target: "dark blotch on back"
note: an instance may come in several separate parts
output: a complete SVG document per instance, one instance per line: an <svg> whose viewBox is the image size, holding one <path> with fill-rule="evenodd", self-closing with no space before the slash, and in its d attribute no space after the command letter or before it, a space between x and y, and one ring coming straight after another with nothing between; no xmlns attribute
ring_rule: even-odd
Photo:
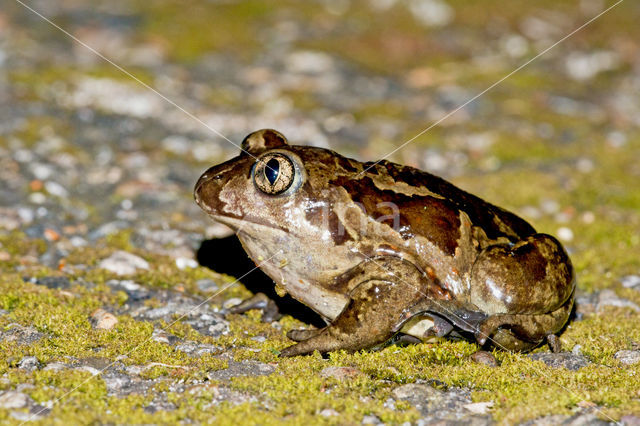
<svg viewBox="0 0 640 426"><path fill-rule="evenodd" d="M378 175L377 164L378 163L372 162L366 162L363 165L365 171L369 174Z"/></svg>
<svg viewBox="0 0 640 426"><path fill-rule="evenodd" d="M454 204L457 209L466 212L473 224L482 228L490 239L495 239L504 236L514 241L524 238L535 233L535 229L523 219L514 214L481 199L456 187L442 178L414 168L400 165L386 161L382 161L378 164L383 165L392 179L397 182L403 182L415 187L425 187L430 191L443 196ZM506 229L495 221L496 217L505 225Z"/></svg>
<svg viewBox="0 0 640 426"><path fill-rule="evenodd" d="M384 216L390 216L393 211L389 206L381 203L394 203L399 209L399 232L405 240L417 235L421 235L427 237L437 245L441 250L449 255L453 255L457 246L457 241L460 235L460 222L457 209L451 202L429 196L408 196L389 190L381 190L376 187L371 178L367 177L357 180L345 177L339 177L330 182L331 184L343 187L349 194L352 200L364 206L365 213L375 220ZM381 222L393 227L393 219L390 217Z"/></svg>
<svg viewBox="0 0 640 426"><path fill-rule="evenodd" d="M351 160L342 156L338 155L335 157L338 165L343 168L346 172L350 172L353 173L358 171L358 168L357 168L353 165Z"/></svg>

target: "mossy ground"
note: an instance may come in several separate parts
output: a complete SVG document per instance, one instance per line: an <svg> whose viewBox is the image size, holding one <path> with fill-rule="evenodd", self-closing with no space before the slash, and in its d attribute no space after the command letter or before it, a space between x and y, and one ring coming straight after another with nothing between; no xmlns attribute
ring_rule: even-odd
<svg viewBox="0 0 640 426"><path fill-rule="evenodd" d="M217 338L202 336L179 321L166 330L178 337L219 346L222 351L231 353L236 361L253 360L276 365L276 372L267 376L233 378L227 387L256 396L257 400L236 406L227 404L208 406L213 390L191 395L167 393L167 398L178 406L174 411L150 413L144 411L150 395L130 395L123 398L108 396L102 378L74 370L26 372L17 368L17 362L25 356L35 356L42 364L98 357L110 362L118 360L126 365L165 364L144 372L143 378L161 378L161 383L179 381L198 383L211 371L226 368L226 362L214 356L190 357L166 344L150 340L154 325L119 315L119 322L113 330L95 330L89 324L89 314L98 307L115 307L124 302L122 295L109 289L103 282L115 277L104 271L62 273L34 265L22 271L21 275L65 275L74 280L90 280L96 284L92 289L77 283L64 291L24 282L21 276L10 272L15 263L3 262L3 293L0 297L0 308L10 312L0 317L0 327L4 329L13 322L33 326L46 336L31 346L0 342L0 373L4 378L0 385L1 389L9 389L20 383L34 385L24 390L38 403L64 398L54 405L50 417L74 422L159 423L189 419L229 423L249 419L257 424L278 423L283 419L299 425L318 418L316 413L330 407L342 414L334 423L359 422L363 415L372 414L387 422L396 423L418 419L418 413L409 406L386 407L385 403L395 386L420 380L437 380L443 387L454 386L472 389L474 401L494 401L493 416L498 421L512 423L548 414L569 414L586 401L598 405L603 418L617 419L621 414L640 413L640 371L638 366L623 366L612 356L619 350L633 348L640 340L639 314L631 309L613 308L571 324L561 337L565 349L581 344L583 353L593 363L577 371L554 369L519 354L495 352L501 367L493 368L473 363L468 356L478 349L476 345L464 342L446 342L386 348L378 352L364 351L356 354L334 353L327 359L315 356L280 359L277 351L290 344L284 335L286 330L303 325L289 316L281 320L281 331L260 321L258 312L229 316L231 334ZM133 278L150 286L170 287L177 284L194 293L193 280L208 276L223 285L231 281L200 267L186 272L169 267L167 260L146 254L153 264L152 270ZM42 249L43 241L30 241L19 233L2 237L1 247L17 259ZM620 290L613 278L578 260L579 277L594 275L589 284L596 288L611 287ZM343 381L320 376L319 372L327 366L349 366L357 368L363 373L354 380ZM247 296L240 285L236 285L212 303L219 303L231 296ZM83 252L85 262L90 265L105 254L102 248ZM633 291L620 291L621 295L640 304L640 293ZM588 234L577 239L599 247ZM9 421L8 410L2 410L0 418ZM254 341L254 336L265 336L265 342Z"/></svg>

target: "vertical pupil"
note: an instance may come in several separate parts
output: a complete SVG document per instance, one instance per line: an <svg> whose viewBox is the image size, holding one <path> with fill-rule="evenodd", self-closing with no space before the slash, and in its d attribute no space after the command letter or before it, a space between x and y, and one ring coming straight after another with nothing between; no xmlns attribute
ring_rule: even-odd
<svg viewBox="0 0 640 426"><path fill-rule="evenodd" d="M268 161L264 170L265 176L272 186L275 182L279 173L280 164L278 160L274 158Z"/></svg>

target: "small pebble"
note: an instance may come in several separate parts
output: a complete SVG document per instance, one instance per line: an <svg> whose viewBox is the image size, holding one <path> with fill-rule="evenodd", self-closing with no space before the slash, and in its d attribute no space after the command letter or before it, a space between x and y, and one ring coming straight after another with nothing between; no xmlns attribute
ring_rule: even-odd
<svg viewBox="0 0 640 426"><path fill-rule="evenodd" d="M319 412L319 415L326 417L338 416L339 414L336 410L328 408L327 409L323 409L323 410Z"/></svg>
<svg viewBox="0 0 640 426"><path fill-rule="evenodd" d="M239 305L242 301L242 299L238 298L230 298L223 303L223 307L224 309L228 309L234 306Z"/></svg>
<svg viewBox="0 0 640 426"><path fill-rule="evenodd" d="M572 349L571 353L575 355L583 355L582 350L582 345L578 344L576 344Z"/></svg>
<svg viewBox="0 0 640 426"><path fill-rule="evenodd" d="M470 356L471 360L479 364L483 364L492 367L497 367L498 365L497 361L493 354L486 351L478 351Z"/></svg>
<svg viewBox="0 0 640 426"><path fill-rule="evenodd" d="M28 404L29 398L26 394L20 392L12 391L8 391L0 394L0 408L5 409L16 409L25 407Z"/></svg>
<svg viewBox="0 0 640 426"><path fill-rule="evenodd" d="M590 364L590 362L586 357L568 352L552 353L546 353L542 352L527 355L528 358L538 361L541 361L551 368L565 368L572 371L576 371Z"/></svg>
<svg viewBox="0 0 640 426"><path fill-rule="evenodd" d="M54 363L47 364L46 367L43 368L43 370L48 371L61 371L66 369L67 367L65 364L57 362L52 362Z"/></svg>
<svg viewBox="0 0 640 426"><path fill-rule="evenodd" d="M468 410L475 414L487 414L492 406L495 404L491 401L487 401L489 402L479 402L467 404L466 403L463 407Z"/></svg>
<svg viewBox="0 0 640 426"><path fill-rule="evenodd" d="M135 273L139 269L149 270L149 266L148 262L136 255L123 251L117 251L101 261L98 266L103 269L105 269L118 275L130 275Z"/></svg>
<svg viewBox="0 0 640 426"><path fill-rule="evenodd" d="M620 418L620 423L624 426L640 426L640 418L639 416L629 415L625 415Z"/></svg>
<svg viewBox="0 0 640 426"><path fill-rule="evenodd" d="M622 350L615 353L614 358L621 362L623 364L628 365L632 365L640 363L640 350Z"/></svg>
<svg viewBox="0 0 640 426"><path fill-rule="evenodd" d="M46 228L43 233L46 240L51 241L58 241L60 238L60 234L54 230L49 228Z"/></svg>
<svg viewBox="0 0 640 426"><path fill-rule="evenodd" d="M198 288L198 289L204 292L213 292L218 290L219 288L217 284L212 280L208 279L203 279L196 281L196 284Z"/></svg>
<svg viewBox="0 0 640 426"><path fill-rule="evenodd" d="M161 329L154 329L153 333L152 334L152 340L157 342L159 343L170 344L169 336L167 332L165 330Z"/></svg>
<svg viewBox="0 0 640 426"><path fill-rule="evenodd" d="M112 314L106 311L101 308L97 308L90 316L90 321L94 329L110 330L116 325L118 321L116 317Z"/></svg>
<svg viewBox="0 0 640 426"><path fill-rule="evenodd" d="M39 363L38 359L34 356L27 356L22 358L18 365L19 368L22 369L26 370L31 371L35 370L39 368Z"/></svg>
<svg viewBox="0 0 640 426"><path fill-rule="evenodd" d="M362 424L380 424L382 423L380 419L378 417L371 415L365 415L362 420Z"/></svg>
<svg viewBox="0 0 640 426"><path fill-rule="evenodd" d="M68 191L61 185L56 182L50 181L48 181L44 183L44 187L49 194L62 198L66 198L68 195Z"/></svg>
<svg viewBox="0 0 640 426"><path fill-rule="evenodd" d="M566 227L559 227L556 233L559 239L563 241L569 242L573 240L574 236L573 232L570 228Z"/></svg>
<svg viewBox="0 0 640 426"><path fill-rule="evenodd" d="M640 287L640 275L630 275L623 277L621 280L621 284L625 287L627 288Z"/></svg>
<svg viewBox="0 0 640 426"><path fill-rule="evenodd" d="M320 373L321 377L327 378L331 377L340 380L340 381L348 379L355 378L363 373L358 369L353 367L325 367Z"/></svg>
<svg viewBox="0 0 640 426"><path fill-rule="evenodd" d="M410 383L399 386L391 392L394 399L427 401L440 398L444 393L444 392L428 384Z"/></svg>
<svg viewBox="0 0 640 426"><path fill-rule="evenodd" d="M93 367L89 366L79 366L81 367L74 368L74 370L79 371L83 371L88 372L92 375L95 376L100 374L102 372L101 371Z"/></svg>
<svg viewBox="0 0 640 426"><path fill-rule="evenodd" d="M198 267L198 263L196 260L188 258L182 257L178 257L180 258L175 259L176 266L181 270L188 268L192 269Z"/></svg>
<svg viewBox="0 0 640 426"><path fill-rule="evenodd" d="M609 289L604 289L598 295L596 311L600 312L604 306L625 307L635 310L636 312L640 312L640 306L639 306L630 300L623 298L619 297L613 290Z"/></svg>

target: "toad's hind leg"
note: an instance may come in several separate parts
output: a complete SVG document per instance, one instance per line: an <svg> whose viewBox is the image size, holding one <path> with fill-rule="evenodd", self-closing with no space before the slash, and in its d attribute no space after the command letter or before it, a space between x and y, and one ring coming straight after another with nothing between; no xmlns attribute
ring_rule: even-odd
<svg viewBox="0 0 640 426"><path fill-rule="evenodd" d="M534 234L515 244L498 244L487 247L479 255L472 268L470 287L470 299L479 310L488 314L525 314L532 315L545 314L559 309L571 296L575 288L574 272L569 257L562 246L554 237L544 234Z"/></svg>
<svg viewBox="0 0 640 426"><path fill-rule="evenodd" d="M567 321L573 306L574 298L573 293L561 307L554 311L546 314L496 314L489 317L480 325L475 333L478 344L483 345L488 341L497 348L505 350L526 352L538 346L545 338L549 341L549 345L554 352L559 350L559 342L555 338L555 334L560 331Z"/></svg>
<svg viewBox="0 0 640 426"><path fill-rule="evenodd" d="M384 257L365 261L339 279L336 284L349 293L350 299L343 310L329 326L310 333L296 333L291 336L302 341L281 351L281 356L293 356L311 353L316 350L322 353L343 349L351 352L375 346L388 340L394 335L399 323L405 320L404 315L408 308L427 293L430 281L415 266L398 258Z"/></svg>

